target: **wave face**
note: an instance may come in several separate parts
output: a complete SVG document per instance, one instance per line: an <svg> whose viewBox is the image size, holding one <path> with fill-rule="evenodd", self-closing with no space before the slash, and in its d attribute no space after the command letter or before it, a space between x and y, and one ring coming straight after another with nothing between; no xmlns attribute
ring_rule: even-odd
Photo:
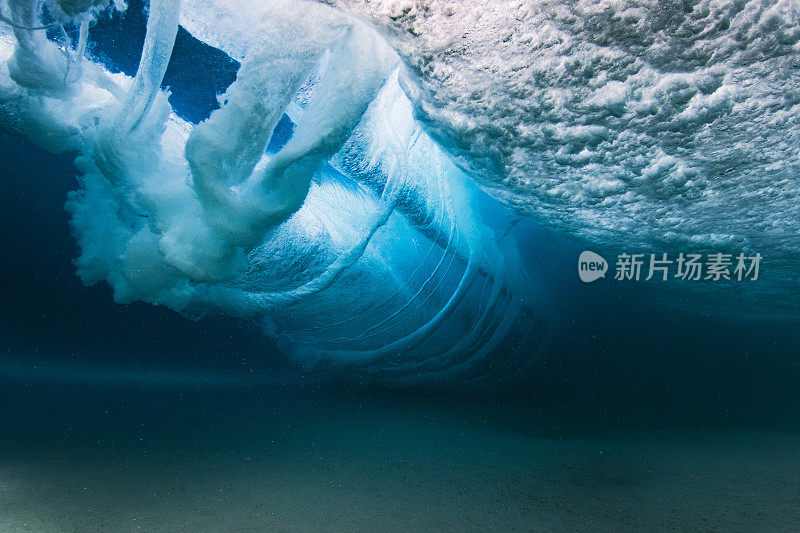
<svg viewBox="0 0 800 533"><path fill-rule="evenodd" d="M151 0L143 45L135 46L136 64L126 75L111 49L120 43L92 41L95 20L118 22L125 3L105 0L0 0L0 119L4 127L53 152L75 152L80 185L66 203L81 253L75 264L85 284L108 282L118 302L145 301L193 316L219 311L259 322L302 366L330 365L391 382L508 379L540 353L553 316L521 262L508 206L558 231L586 238L601 251L762 253L771 272L765 283L728 290L736 299L765 302L766 312L795 312L800 265L800 104L798 7L794 1L595 2L413 2L347 0L252 2L244 0ZM239 66L234 81L224 82L216 103L203 110L181 104L182 94L164 89L168 63L200 79L214 76L204 61L213 53ZM173 51L179 30L192 35L206 50L196 56ZM720 297L707 283L671 295L686 296Z"/></svg>
<svg viewBox="0 0 800 533"><path fill-rule="evenodd" d="M607 245L679 247L717 246L767 250L776 262L795 258L800 250L800 150L800 5L794 0L613 0L541 0L511 3L493 2L362 0L327 0L333 5L371 21L385 34L413 73L407 86L418 112L436 138L441 138L491 193L525 214Z"/></svg>
<svg viewBox="0 0 800 533"><path fill-rule="evenodd" d="M533 322L530 280L523 276L515 243L505 223L488 224L483 214L490 202L413 117L413 105L401 85L402 62L386 41L365 23L328 6L308 2L224 3L151 0L142 54L134 77L112 72L115 67L86 56L93 19L125 6L98 2L4 0L0 52L0 116L6 127L51 152L76 151L80 187L66 202L81 255L76 261L78 274L87 285L107 281L119 303L143 301L166 306L190 316L219 311L254 319L279 338L298 363L312 367L321 363L396 382L441 381L453 376L477 380L510 375L528 360L543 339L544 330ZM241 63L236 77L207 119L195 123L177 115L161 85L172 54L179 25ZM525 356L515 355L520 344L525 344Z"/></svg>

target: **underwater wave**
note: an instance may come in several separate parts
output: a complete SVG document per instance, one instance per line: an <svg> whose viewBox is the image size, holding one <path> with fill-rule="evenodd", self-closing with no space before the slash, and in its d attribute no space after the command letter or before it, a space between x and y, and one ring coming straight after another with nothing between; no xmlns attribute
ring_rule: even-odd
<svg viewBox="0 0 800 533"><path fill-rule="evenodd" d="M80 186L66 202L81 251L75 265L85 284L108 282L118 303L141 301L169 307L191 318L218 311L257 321L303 366L328 365L394 382L510 379L540 354L555 319L530 265L521 260L509 207L562 233L587 238L598 251L761 253L765 258L763 282L745 286L697 284L655 296L688 309L693 300L706 310L709 298L734 313L752 313L754 301L767 313L797 311L800 234L800 99L797 60L800 55L800 21L796 2L782 0L663 2L641 0L464 4L460 2L157 0L149 2L144 43L128 76L111 50L131 43L93 41L94 23L122 24L125 2L102 0L0 0L0 115L3 127L52 152L75 152ZM226 81L209 113L189 112L166 86L165 74L171 62L198 79L216 76L203 62L173 50L180 29L238 66L234 82Z"/></svg>
<svg viewBox="0 0 800 533"><path fill-rule="evenodd" d="M484 204L490 202L414 118L412 103L401 85L403 65L395 51L368 24L332 8L309 2L274 2L238 13L251 38L238 31L220 43L227 21L218 12L206 13L201 6L169 0L151 0L144 44L135 77L113 72L85 52L95 17L126 7L120 3L5 0L0 38L0 114L6 127L51 152L75 151L80 187L67 199L73 233L81 248L76 270L85 284L108 282L118 303L141 301L167 306L190 317L218 311L256 320L275 336L298 363L311 367L323 364L397 382L441 381L451 377L479 380L511 375L529 361L547 330L535 316L532 283L523 272L508 220L486 222ZM177 116L162 85L180 23L242 63L235 80L220 98L220 106L205 120L196 124ZM290 120L290 135L277 125Z"/></svg>

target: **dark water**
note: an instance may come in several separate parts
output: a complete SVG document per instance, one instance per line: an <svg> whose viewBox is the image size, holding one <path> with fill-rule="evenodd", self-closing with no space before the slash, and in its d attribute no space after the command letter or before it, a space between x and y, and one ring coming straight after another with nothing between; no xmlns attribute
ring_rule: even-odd
<svg viewBox="0 0 800 533"><path fill-rule="evenodd" d="M72 261L78 254L63 206L67 192L76 188L74 154L50 155L7 132L0 134L3 192L0 211L0 478L0 529L12 531L108 530L433 529L791 529L800 519L800 324L793 315L770 311L768 301L750 313L738 304L738 295L717 288L694 292L612 283L580 284L573 265L586 244L523 220L514 229L526 252L526 268L543 284L553 327L548 351L530 353L533 362L523 383L487 390L452 382L438 389L388 389L294 367L255 323L218 315L192 321L171 311L141 303L117 305L105 284L85 288L75 275ZM216 106L216 96L231 82L239 65L180 32L175 53L194 58L217 75L200 79L172 64L166 78L177 113L199 122ZM136 69L145 18L133 6L124 27L105 21L93 28L94 54L128 73Z"/></svg>
<svg viewBox="0 0 800 533"><path fill-rule="evenodd" d="M733 317L722 312L727 302L725 292L693 295L689 304L704 303L708 311L684 310L663 303L646 287L631 289L616 283L584 285L573 276L573 262L583 243L529 225L519 230L519 238L539 243L528 259L530 272L547 280L548 313L556 314L550 350L546 355L531 353L537 360L527 382L510 390L478 391L460 388L462 395L521 403L552 419L574 424L666 427L705 424L783 425L795 423L800 397L800 336L793 318L747 312ZM220 315L193 321L169 310L141 303L116 305L107 285L84 287L75 275L72 261L78 254L63 206L67 192L77 187L71 154L51 155L10 134L3 134L0 157L5 162L2 230L3 284L0 301L0 333L7 352L1 371L10 378L47 381L51 374L65 373L79 381L82 367L109 373L131 371L149 373L154 380L159 372L185 373L201 379L242 380L242 387L252 389L260 379L325 380L325 376L309 375L291 366L257 324ZM358 391L357 382L341 385Z"/></svg>

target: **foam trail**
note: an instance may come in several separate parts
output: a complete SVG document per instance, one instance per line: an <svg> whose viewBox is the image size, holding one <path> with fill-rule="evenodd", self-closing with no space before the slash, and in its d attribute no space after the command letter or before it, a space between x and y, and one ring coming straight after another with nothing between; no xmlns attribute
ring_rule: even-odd
<svg viewBox="0 0 800 533"><path fill-rule="evenodd" d="M159 93L161 84L170 59L178 28L178 19L180 11L180 0L150 0L150 13L147 24L147 31L140 62L133 83L129 89L127 98L117 118L118 127L122 128L129 132L137 128L151 108L156 97Z"/></svg>
<svg viewBox="0 0 800 533"><path fill-rule="evenodd" d="M238 39L238 50L225 40L227 19L220 16L224 5L206 4L215 15L190 28L200 38L242 60L236 80L220 99L222 106L200 125L176 117L161 86L180 22L187 21L176 0L152 0L141 61L134 79L111 74L84 56L92 10L60 15L59 24L79 26L78 40L66 57L41 31L14 29L15 52L0 70L0 115L11 128L52 151L77 150L80 187L68 200L74 234L81 248L77 271L86 284L108 282L118 302L147 301L193 316L219 310L260 321L299 363L311 367L323 362L391 381L437 381L437 376L482 375L485 361L502 353L512 328L530 320L531 305L523 302L528 287L516 276L520 268L513 241L503 238L481 219L481 193L413 117L412 103L401 87L402 68L395 52L366 24L331 8L307 2L275 2L254 6L248 16L249 37ZM42 26L42 2L5 0L17 26ZM279 120L287 112L296 126L290 139L274 153L267 151ZM59 85L44 75L21 77L19 63L32 65L28 72L58 74ZM193 14L203 13L203 4L187 0Z"/></svg>
<svg viewBox="0 0 800 533"><path fill-rule="evenodd" d="M153 0L150 5L146 36L138 69L125 98L119 105L114 117L106 122L98 133L95 151L95 161L104 171L105 176L115 185L127 186L133 184L125 184L126 168L132 165L131 159L139 156L130 152L131 146L138 148L141 143L130 143L137 129L141 127L160 92L162 82L171 54L178 28L179 0Z"/></svg>

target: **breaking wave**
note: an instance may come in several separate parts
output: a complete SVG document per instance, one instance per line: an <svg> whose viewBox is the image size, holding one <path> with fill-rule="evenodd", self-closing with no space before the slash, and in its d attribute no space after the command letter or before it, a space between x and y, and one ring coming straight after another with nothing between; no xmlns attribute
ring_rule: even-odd
<svg viewBox="0 0 800 533"><path fill-rule="evenodd" d="M544 328L534 321L531 282L524 276L507 220L489 224L482 213L489 200L414 119L412 104L400 83L403 66L395 51L368 24L332 8L308 2L271 2L252 10L241 4L233 35L230 23L213 5L181 5L175 0L151 0L141 59L134 77L112 72L107 66L86 56L86 46L94 19L124 7L121 3L7 0L2 3L4 28L0 38L0 113L7 127L52 152L76 151L80 188L69 196L67 206L82 254L76 261L78 275L87 285L107 281L120 304L138 300L166 306L192 317L216 310L260 321L300 364L344 367L396 382L442 380L450 376L482 380L521 367L543 339ZM162 85L180 22L202 40L242 62L236 77L207 119L196 124L177 116ZM525 355L513 354L524 343Z"/></svg>
<svg viewBox="0 0 800 533"><path fill-rule="evenodd" d="M151 0L139 66L127 76L102 49L92 49L92 28L98 18L115 24L127 6L120 0L0 0L0 118L5 128L52 152L75 152L80 186L66 203L81 253L75 264L85 284L108 282L118 302L144 301L194 316L219 311L259 321L302 366L328 365L394 382L509 379L541 352L550 327L537 284L522 264L508 207L564 233L581 236L599 247L636 247L644 251L741 251L765 255L770 281L735 293L759 301L781 301L796 313L800 207L800 70L800 12L794 0L601 1L445 2L378 0L277 1L215 0ZM171 60L201 78L215 75L172 50L180 27L239 66L235 77L208 114L184 112L165 86L164 75Z"/></svg>

